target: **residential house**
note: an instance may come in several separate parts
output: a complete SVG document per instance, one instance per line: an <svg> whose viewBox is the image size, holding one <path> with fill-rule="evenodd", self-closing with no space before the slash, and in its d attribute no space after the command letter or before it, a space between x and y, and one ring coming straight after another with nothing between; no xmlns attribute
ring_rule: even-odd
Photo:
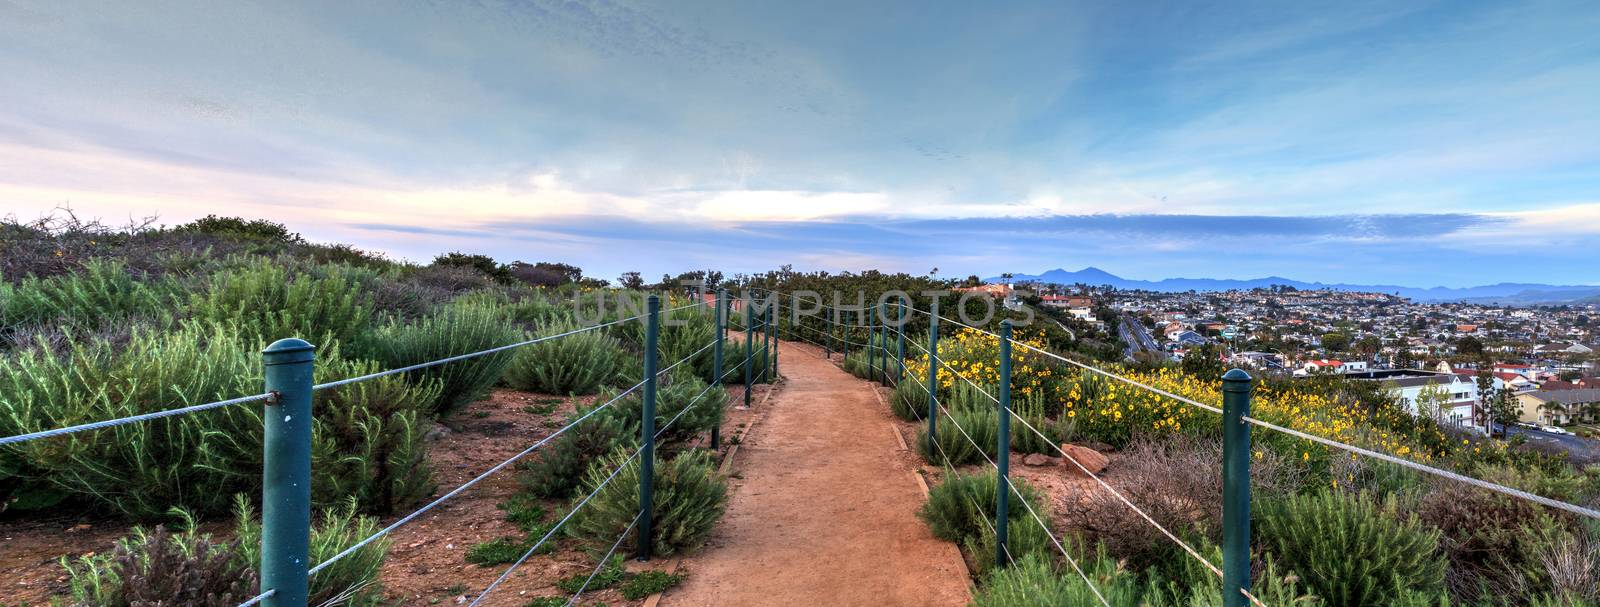
<svg viewBox="0 0 1600 607"><path fill-rule="evenodd" d="M1477 420L1479 392L1476 382L1457 374L1405 369L1390 369L1344 374L1348 379L1378 382L1396 398L1398 403L1414 415L1432 415L1440 422L1475 431L1482 432ZM1424 405L1430 407L1428 411L1422 410Z"/></svg>
<svg viewBox="0 0 1600 607"><path fill-rule="evenodd" d="M1365 361L1344 361L1333 359L1312 359L1304 362L1296 374L1301 375L1324 373L1341 373L1364 372L1369 370L1369 363Z"/></svg>
<svg viewBox="0 0 1600 607"><path fill-rule="evenodd" d="M1566 424L1576 420L1593 421L1600 412L1600 389L1576 389L1574 390L1539 390L1516 395L1521 408L1519 420L1543 424Z"/></svg>

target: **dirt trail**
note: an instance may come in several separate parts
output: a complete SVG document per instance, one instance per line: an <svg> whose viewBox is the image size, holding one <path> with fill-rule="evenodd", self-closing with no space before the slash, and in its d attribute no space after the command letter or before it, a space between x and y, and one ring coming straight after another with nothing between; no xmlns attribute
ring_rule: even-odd
<svg viewBox="0 0 1600 607"><path fill-rule="evenodd" d="M747 434L735 459L729 510L706 547L684 561L687 581L664 595L661 605L671 607L790 605L861 606L910 605L932 607L965 605L969 597L967 572L954 545L936 540L914 513L926 499L897 441L888 410L873 393L874 388L821 359L816 348L782 343L779 362L785 384L763 406L766 414Z"/></svg>

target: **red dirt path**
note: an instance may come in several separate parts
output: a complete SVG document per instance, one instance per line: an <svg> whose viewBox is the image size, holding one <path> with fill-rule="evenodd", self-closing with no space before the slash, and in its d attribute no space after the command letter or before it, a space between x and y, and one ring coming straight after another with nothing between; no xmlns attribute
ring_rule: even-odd
<svg viewBox="0 0 1600 607"><path fill-rule="evenodd" d="M963 606L969 599L967 574L955 545L937 540L914 514L925 498L892 430L888 411L873 394L874 388L821 359L816 348L782 343L779 367L785 383L765 405L765 415L742 442L731 472L733 492L727 514L704 549L685 560L682 570L689 574L683 585L666 593L661 604L668 607L747 605L908 606Z"/></svg>

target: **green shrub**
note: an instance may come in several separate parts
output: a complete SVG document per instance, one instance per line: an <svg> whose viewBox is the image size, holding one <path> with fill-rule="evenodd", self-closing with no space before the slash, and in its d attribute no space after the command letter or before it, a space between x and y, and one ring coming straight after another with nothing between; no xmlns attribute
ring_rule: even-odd
<svg viewBox="0 0 1600 607"><path fill-rule="evenodd" d="M436 379L420 378L415 385L397 374L317 392L314 399L313 492L320 504L348 498L354 499L362 512L388 512L431 495L437 485L433 481L424 438L430 422L420 407L437 399L443 385ZM379 370L377 363L335 358L320 365L317 375L325 380L365 375Z"/></svg>
<svg viewBox="0 0 1600 607"><path fill-rule="evenodd" d="M1151 607L1223 607L1221 581L1210 568L1185 553L1171 579L1165 579L1152 574L1145 596L1145 604ZM1296 573L1279 566L1269 553L1256 556L1260 566L1252 575L1251 594L1268 606L1314 607L1325 604L1321 598L1307 593ZM1199 552L1206 555L1211 565L1220 569L1222 565L1221 548L1204 540L1190 539L1190 544ZM1408 590L1403 590L1395 595L1392 607L1425 607L1409 602L1421 594Z"/></svg>
<svg viewBox="0 0 1600 607"><path fill-rule="evenodd" d="M383 593L378 577L392 541L391 537L384 537L373 541L310 577L309 604L362 606L383 604ZM308 555L309 562L320 564L376 533L381 528L376 518L358 515L355 500L346 500L339 506L322 508L311 531ZM247 500L238 496L234 509L236 522L235 537L242 557L252 570L259 570L261 561L260 549L262 528Z"/></svg>
<svg viewBox="0 0 1600 607"><path fill-rule="evenodd" d="M254 258L237 267L215 274L203 288L191 296L188 310L194 318L222 323L234 322L265 342L287 337L299 337L326 347L332 341L347 342L367 329L371 313L363 287L364 277L371 277L371 272L337 265L323 266L291 273L281 259Z"/></svg>
<svg viewBox="0 0 1600 607"><path fill-rule="evenodd" d="M927 501L917 514L927 524L936 538L955 543L966 549L980 574L993 564L994 546L994 521L998 498L998 481L993 474L966 474L952 471L945 480L931 490ZM1039 492L1022 479L1013 479L1009 489L1011 497L1008 513L1008 552L1014 560L1029 554L1050 552L1055 548L1048 533L1030 513L1029 507L1043 517L1048 517L1048 511L1042 507Z"/></svg>
<svg viewBox="0 0 1600 607"><path fill-rule="evenodd" d="M1548 552L1548 543L1556 538L1545 530L1566 531L1563 522L1539 505L1498 493L1452 482L1437 484L1421 501L1416 511L1424 522L1442 532L1440 546L1450 565L1448 573L1451 590L1459 597L1472 602L1488 596L1519 603L1531 600L1533 594L1552 585L1540 555ZM1534 485L1503 469L1487 469L1485 479L1526 490L1536 490Z"/></svg>
<svg viewBox="0 0 1600 607"><path fill-rule="evenodd" d="M670 375L669 381L659 387L657 393L655 426L661 442L670 443L684 442L721 424L724 417L728 398L726 390L718 388L711 389L697 377L688 374L675 372ZM622 420L636 433L642 421L643 396L641 387L613 404L605 414ZM671 426L666 425L674 419Z"/></svg>
<svg viewBox="0 0 1600 607"><path fill-rule="evenodd" d="M384 363L387 368L398 368L481 351L521 341L521 333L507 322L501 309L493 304L468 300L449 303L437 313L412 324L403 324L393 321L374 331L365 349L369 356ZM512 357L508 350L434 366L409 373L414 378L436 379L442 382L442 390L438 398L426 408L426 412L442 414L484 397L503 374Z"/></svg>
<svg viewBox="0 0 1600 607"><path fill-rule="evenodd" d="M574 327L579 326L572 320L570 311L536 293L530 293L525 296L506 303L506 315L512 321L530 329L549 326L561 323L571 323Z"/></svg>
<svg viewBox="0 0 1600 607"><path fill-rule="evenodd" d="M920 421L926 416L928 404L928 392L922 379L908 378L896 385L889 399L891 411L896 417L906 421Z"/></svg>
<svg viewBox="0 0 1600 607"><path fill-rule="evenodd" d="M1063 443L1072 442L1076 436L1075 423L1070 418L1060 415L1053 419L1047 416L1047 406L1041 393L1020 399L1012 398L1013 411L1016 416L1011 421L1011 439L1010 444L1013 451L1020 453L1036 453L1054 456L1059 454L1059 446Z"/></svg>
<svg viewBox="0 0 1600 607"><path fill-rule="evenodd" d="M87 607L138 607L156 605L216 606L226 607L238 604L260 592L254 572L260 569L261 526L243 495L235 497L235 536L231 543L220 543L197 531L195 520L182 510L174 509L184 530L173 534L158 526L151 530L136 526L130 536L120 539L111 553L86 555L75 560L61 559L73 605ZM390 542L387 538L372 542L310 578L309 604L376 605L383 598L376 580ZM324 509L312 530L308 556L311 563L321 563L377 531L377 520L356 515L353 502L342 507Z"/></svg>
<svg viewBox="0 0 1600 607"><path fill-rule="evenodd" d="M710 310L703 308L690 308L662 315L658 338L658 360L662 367L688 359L679 366L688 368L697 376L708 382L713 380L714 349L705 347L711 345L715 337L715 320ZM641 321L630 321L616 326L617 332L635 350L642 351L644 342L646 325ZM727 339L724 345L724 372L736 358L742 360L742 347ZM635 358L633 365L635 377L642 375L642 358ZM663 302L663 308L670 307L669 302ZM684 305L680 302L670 302L674 305Z"/></svg>
<svg viewBox="0 0 1600 607"><path fill-rule="evenodd" d="M725 378L724 383L733 384L742 384L746 367L748 367L753 383L761 383L771 379L767 350L762 349L762 344L759 339L751 343L748 354L743 342L730 340L725 343L724 358L724 370Z"/></svg>
<svg viewBox="0 0 1600 607"><path fill-rule="evenodd" d="M164 313L178 288L173 280L148 277L136 278L121 261L92 260L85 263L80 272L46 278L29 277L14 285L0 280L0 337L6 337L16 330L50 324L68 328L91 329L108 326L113 322Z"/></svg>
<svg viewBox="0 0 1600 607"><path fill-rule="evenodd" d="M519 479L523 487L533 496L544 498L565 498L573 495L590 463L607 454L620 445L636 445L636 427L630 426L622 416L611 416L601 412L571 428L541 449L538 456L520 465ZM580 417L584 411L578 411L570 419Z"/></svg>
<svg viewBox="0 0 1600 607"><path fill-rule="evenodd" d="M1384 606L1405 590L1433 595L1443 592L1446 562L1439 550L1439 532L1426 528L1414 514L1402 514L1394 499L1381 501L1367 494L1350 495L1337 492L1315 494L1260 501L1257 507L1255 525L1262 543L1283 565L1304 575L1307 586L1331 606Z"/></svg>
<svg viewBox="0 0 1600 607"><path fill-rule="evenodd" d="M993 458L998 446L998 413L993 408L978 410L955 408L950 409L947 416L945 410L940 410L936 426L935 444L930 443L926 432L918 433L917 450L925 461L937 465L957 466L986 462L985 457Z"/></svg>
<svg viewBox="0 0 1600 607"><path fill-rule="evenodd" d="M226 607L239 604L255 595L258 586L255 571L238 554L239 542L223 543L195 531L192 519L186 531L171 533L161 526L150 529L135 527L130 536L118 540L110 554L95 554L72 561L64 557L59 561L65 572L73 607L129 607L149 605L179 605L195 607Z"/></svg>
<svg viewBox="0 0 1600 607"><path fill-rule="evenodd" d="M264 241L285 244L302 244L306 241L297 233L292 232L283 224L263 219L248 220L240 217L221 217L213 214L172 228L173 232L203 234Z"/></svg>
<svg viewBox="0 0 1600 607"><path fill-rule="evenodd" d="M616 384L621 378L621 370L629 366L632 356L622 348L617 340L599 331L589 331L548 340L518 348L506 372L506 384L516 389L557 394L592 394L604 386ZM560 322L541 327L536 335L544 337L570 332L580 328L570 322Z"/></svg>
<svg viewBox="0 0 1600 607"><path fill-rule="evenodd" d="M670 461L656 461L652 515L653 527L652 554L666 556L701 545L726 509L727 491L725 480L716 472L715 464L707 452L696 450L682 453ZM581 538L595 546L608 546L628 528L640 511L639 486L639 461L628 459L629 449L624 447L595 462L588 470L580 494L589 495L620 466L622 470L575 514L568 526L571 535ZM637 529L624 539L624 544L632 545Z"/></svg>
<svg viewBox="0 0 1600 607"><path fill-rule="evenodd" d="M232 494L260 492L262 410L260 403L245 404L17 444L0 451L15 472L7 482L13 497L30 497L29 503L14 502L12 508L47 507L52 500L40 495L74 496L138 518L160 517L175 505L203 515L226 511ZM169 333L139 328L123 343L102 338L78 341L57 352L42 344L18 353L0 369L0 434L18 434L175 408L260 392L262 384L260 346L229 326L188 323ZM413 386L394 376L316 393L313 405L313 493L319 504L330 504L354 495L363 509L383 510L430 492L416 401L438 393L435 385ZM324 381L372 370L372 365L342 359L337 348L329 348L316 366L316 379Z"/></svg>
<svg viewBox="0 0 1600 607"><path fill-rule="evenodd" d="M1058 569L1046 554L1031 554L1020 558L1014 566L992 570L974 594L968 607L1051 607L1101 604L1088 582L1074 570L1065 567ZM1080 566L1099 592L1112 607L1143 607L1147 604L1141 601L1142 590L1137 573L1128 571L1117 561L1101 554L1079 560Z"/></svg>

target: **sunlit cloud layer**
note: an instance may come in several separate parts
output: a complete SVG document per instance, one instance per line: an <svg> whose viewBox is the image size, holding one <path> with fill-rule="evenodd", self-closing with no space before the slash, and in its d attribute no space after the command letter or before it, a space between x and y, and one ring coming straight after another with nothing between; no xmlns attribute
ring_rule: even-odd
<svg viewBox="0 0 1600 607"><path fill-rule="evenodd" d="M1277 4L1212 7L1112 3L972 5L759 3L661 5L641 2L170 3L103 6L0 0L0 210L27 217L61 205L112 220L156 214L170 224L213 213L269 217L317 239L345 241L418 261L448 249L483 251L505 259L562 259L607 277L628 269L659 273L703 266L750 272L788 263L808 269L883 269L982 275L1093 265L1130 277L1283 275L1309 280L1454 286L1509 281L1600 283L1592 254L1600 240L1600 49L1600 7L1590 3L1347 3L1314 9Z"/></svg>

